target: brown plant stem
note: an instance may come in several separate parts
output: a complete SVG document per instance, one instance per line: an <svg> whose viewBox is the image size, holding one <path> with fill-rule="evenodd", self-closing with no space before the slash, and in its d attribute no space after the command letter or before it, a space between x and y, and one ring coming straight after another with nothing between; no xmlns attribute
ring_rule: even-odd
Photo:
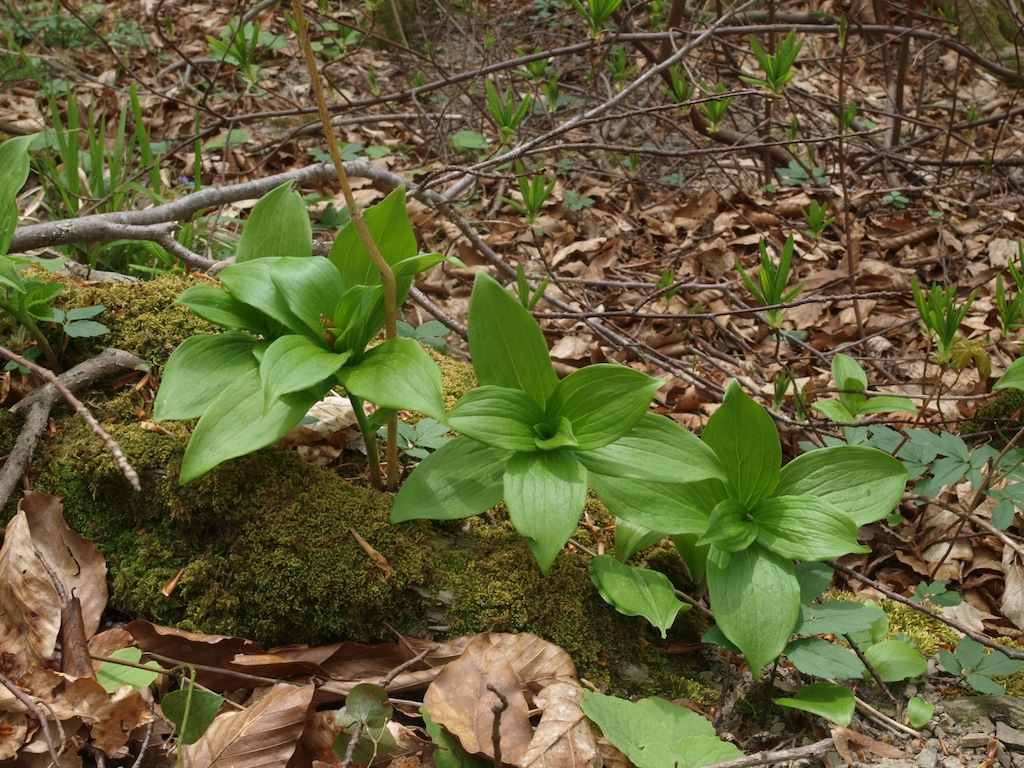
<svg viewBox="0 0 1024 768"><path fill-rule="evenodd" d="M393 270L381 253L368 228L353 195L338 148L308 34L304 11L301 0L292 0L292 7L303 52L329 151L350 215L353 226L367 252L381 276L384 289L385 317L385 339L395 338L397 334L397 287ZM387 466L387 487L390 492L397 488L397 415L389 421L387 428L386 458ZM375 439L373 435L364 435L367 441Z"/></svg>

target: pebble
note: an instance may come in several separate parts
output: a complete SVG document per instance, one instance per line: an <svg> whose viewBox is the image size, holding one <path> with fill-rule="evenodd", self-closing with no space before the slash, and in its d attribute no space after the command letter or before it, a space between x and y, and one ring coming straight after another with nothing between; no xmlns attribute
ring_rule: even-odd
<svg viewBox="0 0 1024 768"><path fill-rule="evenodd" d="M917 754L916 763L919 768L936 768L938 761L938 754L937 750L930 748L924 748Z"/></svg>
<svg viewBox="0 0 1024 768"><path fill-rule="evenodd" d="M985 733L974 732L965 734L960 738L959 745L965 748L983 748L987 746L991 736Z"/></svg>
<svg viewBox="0 0 1024 768"><path fill-rule="evenodd" d="M1024 751L1024 732L1010 726L1002 722L996 722L996 738L1009 750L1020 751Z"/></svg>

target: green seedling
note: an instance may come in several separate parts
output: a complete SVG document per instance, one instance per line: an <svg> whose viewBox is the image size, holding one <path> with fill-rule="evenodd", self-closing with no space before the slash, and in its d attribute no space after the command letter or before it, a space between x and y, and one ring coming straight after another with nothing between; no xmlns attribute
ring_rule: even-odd
<svg viewBox="0 0 1024 768"><path fill-rule="evenodd" d="M1005 688L991 678L1016 674L1022 667L1022 663L996 651L988 652L982 644L969 637L964 637L958 644L953 654L944 648L938 650L938 660L941 667L947 672L962 679L969 686L980 693L1000 696L1005 694Z"/></svg>
<svg viewBox="0 0 1024 768"><path fill-rule="evenodd" d="M655 282L655 287L659 293L662 300L666 305L676 296L680 289L680 287L677 283L675 270L666 268Z"/></svg>
<svg viewBox="0 0 1024 768"><path fill-rule="evenodd" d="M342 729L332 744L332 751L339 760L345 760L352 740L356 740L356 745L348 762L356 764L370 764L379 755L391 754L396 748L396 742L387 727L388 723L393 717L393 709L388 700L387 692L379 686L363 683L354 687L347 696L345 706L335 715L335 724Z"/></svg>
<svg viewBox="0 0 1024 768"><path fill-rule="evenodd" d="M482 133L466 129L463 129L453 134L450 140L453 148L456 152L470 152L480 154L489 151L490 143Z"/></svg>
<svg viewBox="0 0 1024 768"><path fill-rule="evenodd" d="M766 88L774 94L782 94L786 84L794 77L795 73L793 66L802 47L803 41L796 41L796 29L792 29L786 37L779 41L774 55L767 54L754 36L750 38L751 49L764 74L763 78L740 76L741 81L750 85Z"/></svg>
<svg viewBox="0 0 1024 768"><path fill-rule="evenodd" d="M695 87L688 77L685 70L680 66L676 65L668 69L669 85L667 90L669 98L676 104L684 104L690 101L694 97Z"/></svg>
<svg viewBox="0 0 1024 768"><path fill-rule="evenodd" d="M637 67L631 58L627 55L623 46L613 46L609 52L608 56L605 60L605 67L614 82L620 83L623 82L636 73Z"/></svg>
<svg viewBox="0 0 1024 768"><path fill-rule="evenodd" d="M1018 241L1018 259L1019 269L1011 257L1008 261L1007 266L1016 289L1011 296L1005 291L1002 275L996 275L996 304L1000 319L1002 334L1006 339L1015 331L1024 326L1024 241Z"/></svg>
<svg viewBox="0 0 1024 768"><path fill-rule="evenodd" d="M946 589L950 580L938 580L932 583L920 582L915 586L912 598L915 602L922 603L929 602L934 605L942 607L953 607L963 602L960 593Z"/></svg>
<svg viewBox="0 0 1024 768"><path fill-rule="evenodd" d="M249 87L250 91L254 90L262 78L262 70L258 63L265 49L276 52L288 43L282 36L262 30L258 21L243 23L236 16L221 33L220 37L206 36L210 56L218 61L222 61L235 67L241 78Z"/></svg>
<svg viewBox="0 0 1024 768"><path fill-rule="evenodd" d="M482 271L476 275L468 316L469 340L474 370L480 386L463 396L448 415L448 425L460 435L429 456L414 470L397 495L391 515L393 523L416 519L458 519L482 513L504 500L513 525L526 539L542 571L547 571L578 525L590 484L601 498L624 492L623 485L671 477L716 478L723 473L708 446L667 417L647 413L653 394L663 381L618 365L591 365L558 381L541 331L525 307Z"/></svg>
<svg viewBox="0 0 1024 768"><path fill-rule="evenodd" d="M429 454L445 445L449 439L449 427L427 416L413 425L401 420L398 423L398 448L411 458L421 460L426 458ZM383 437L385 431L383 427L379 434Z"/></svg>
<svg viewBox="0 0 1024 768"><path fill-rule="evenodd" d="M785 242L780 255L778 264L769 256L764 238L759 243L761 268L758 274L756 283L743 268L737 258L736 264L744 283L753 296L763 305L768 306L782 304L793 300L802 290L803 284L799 283L793 288L787 291L786 287L790 279L794 247L794 238L790 234ZM786 312L785 307L766 310L762 313L769 326L776 331L780 330L784 321Z"/></svg>
<svg viewBox="0 0 1024 768"><path fill-rule="evenodd" d="M591 38L597 40L602 36L605 25L613 16L621 5L622 0L569 0L582 16L587 24Z"/></svg>
<svg viewBox="0 0 1024 768"><path fill-rule="evenodd" d="M905 209L908 205L910 201L900 190L892 190L883 197L883 202L890 206L899 210Z"/></svg>
<svg viewBox="0 0 1024 768"><path fill-rule="evenodd" d="M895 396L878 396L868 397L865 393L868 384L866 375L863 369L853 358L838 352L833 358L831 369L833 378L839 391L838 399L821 400L815 403L812 408L825 415L829 419L836 422L853 422L860 416L901 411L916 414L916 407L910 398Z"/></svg>
<svg viewBox="0 0 1024 768"><path fill-rule="evenodd" d="M219 273L223 289L206 284L187 289L178 300L197 315L227 330L221 334L191 336L173 352L165 368L154 411L156 421L199 418L185 453L179 479L183 484L205 473L222 462L272 444L298 425L311 406L337 385L348 392L370 455L370 471L379 468L374 435L396 410L414 410L445 421L439 368L420 345L410 339L393 338L368 348L385 323L384 288L381 277L351 224L340 232L327 259L312 256L309 216L300 196L286 183L261 199L254 208L239 239L235 264ZM399 303L409 290L414 275L444 260L439 254L417 255L416 239L406 215L404 189L399 188L365 214L367 227L396 276ZM364 399L380 406L372 420L365 417Z"/></svg>
<svg viewBox="0 0 1024 768"><path fill-rule="evenodd" d="M549 58L540 58L525 63L519 73L532 83L542 83L554 71ZM523 49L517 49L516 53L518 58L525 58L527 54ZM543 50L540 46L535 46L534 54L539 53Z"/></svg>
<svg viewBox="0 0 1024 768"><path fill-rule="evenodd" d="M205 690L198 689L195 685L194 678L195 674L193 669L191 676L184 681L183 687L164 696L160 703L162 712L167 719L174 724L179 742L186 745L197 743L207 731L217 716L224 702L224 697Z"/></svg>
<svg viewBox="0 0 1024 768"><path fill-rule="evenodd" d="M811 200L807 208L802 209L802 214L808 226L809 232L814 239L820 238L827 228L831 226L836 220L834 216L829 216L829 206L827 202L820 202L816 200Z"/></svg>
<svg viewBox="0 0 1024 768"><path fill-rule="evenodd" d="M932 285L929 292L924 294L915 275L912 279L913 296L921 318L921 322L927 336L935 342L936 348L934 355L935 362L941 365L951 365L954 361L954 343L959 335L959 329L963 322L977 293L976 289L961 305L954 300L958 287L954 284L944 289L938 285Z"/></svg>
<svg viewBox="0 0 1024 768"><path fill-rule="evenodd" d="M433 348L442 351L448 348L446 338L451 332L447 326L436 320L429 320L416 327L402 321L397 321L397 336L413 339L419 343Z"/></svg>
<svg viewBox="0 0 1024 768"><path fill-rule="evenodd" d="M718 131L721 123L727 115L730 105L735 97L726 97L719 99L711 99L703 102L699 107L700 112L707 118L709 125L709 130L713 133ZM722 83L718 83L713 90L713 94L721 94L725 92L725 85Z"/></svg>
<svg viewBox="0 0 1024 768"><path fill-rule="evenodd" d="M535 290L531 289L522 264L518 264L516 270L516 287L517 295L522 306L528 311L532 311L543 296L545 290L550 282L550 277L545 277Z"/></svg>
<svg viewBox="0 0 1024 768"><path fill-rule="evenodd" d="M594 205L595 201L593 197L580 197L578 193L571 189L566 191L563 200L563 207L567 210L574 213L578 213L585 209Z"/></svg>
<svg viewBox="0 0 1024 768"><path fill-rule="evenodd" d="M499 131L499 143L503 145L511 144L516 139L516 131L519 126L531 112L533 101L532 96L526 95L517 105L511 86L507 87L504 97L499 96L496 87L489 79L486 83L486 100L489 112Z"/></svg>
<svg viewBox="0 0 1024 768"><path fill-rule="evenodd" d="M827 186L827 176L821 167L813 165L807 168L796 160L791 160L787 167L780 167L776 169L780 185L785 186L802 186L806 185L817 186Z"/></svg>
<svg viewBox="0 0 1024 768"><path fill-rule="evenodd" d="M516 166L518 188L522 199L521 203L506 197L500 198L522 215L527 225L533 226L556 185L558 179L550 178L545 174L541 173L528 174L523 165L517 161Z"/></svg>

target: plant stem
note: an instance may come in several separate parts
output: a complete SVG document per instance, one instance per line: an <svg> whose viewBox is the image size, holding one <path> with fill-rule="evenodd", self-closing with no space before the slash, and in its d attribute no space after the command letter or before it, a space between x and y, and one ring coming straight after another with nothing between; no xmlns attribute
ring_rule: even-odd
<svg viewBox="0 0 1024 768"><path fill-rule="evenodd" d="M365 413L363 401L355 395L349 394L349 399L352 405L358 425L363 436L366 447L370 482L372 486L379 489L381 485L380 464L379 452L376 440L376 433L372 431Z"/></svg>
<svg viewBox="0 0 1024 768"><path fill-rule="evenodd" d="M397 334L397 286L393 271L370 234L361 212L355 200L340 156L308 34L305 16L301 0L292 0L292 7L301 44L326 141L349 212L352 224L369 256L380 273L384 290L385 318L385 339L395 338ZM387 424L387 488L392 491L397 487L397 415ZM375 472L371 467L371 476L378 475L376 487L380 488L379 469Z"/></svg>
<svg viewBox="0 0 1024 768"><path fill-rule="evenodd" d="M19 312L12 302L0 301L0 309L10 314L23 326L37 343L42 351L49 369L58 375L64 372L51 346L31 316L26 312Z"/></svg>

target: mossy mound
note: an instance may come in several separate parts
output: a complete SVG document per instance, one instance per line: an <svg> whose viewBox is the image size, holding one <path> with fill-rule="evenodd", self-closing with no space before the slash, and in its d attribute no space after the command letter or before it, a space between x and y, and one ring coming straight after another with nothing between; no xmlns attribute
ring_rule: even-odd
<svg viewBox="0 0 1024 768"><path fill-rule="evenodd" d="M584 557L563 552L548 575L542 577L524 541L505 523L388 523L391 497L351 485L332 472L305 463L293 452L271 448L229 462L181 487L177 476L191 424L163 423L166 435L147 426L147 398L131 390L112 395L106 382L82 396L142 478L143 492L134 493L101 443L78 417L56 413L56 429L37 452L31 477L34 490L64 495L68 524L94 541L107 558L113 607L128 614L192 630L249 637L265 645L351 640L370 643L394 640L386 623L400 632L443 639L482 631L531 631L570 651L584 676L601 685L613 680L618 670L651 669L641 680L627 674L616 687L623 692L668 677L664 646L640 619L620 616L591 587ZM131 350L158 369L178 343L194 333L216 331L173 302L191 280L168 276L152 281L96 287L72 283L64 295L68 307L99 302L109 309L100 317L112 331L98 340L76 340L69 350L69 365L107 345ZM469 365L441 359L446 394L454 398L475 385ZM17 427L8 416L0 430L0 450L10 449ZM352 532L358 533L386 562L388 573L361 547Z"/></svg>
<svg viewBox="0 0 1024 768"><path fill-rule="evenodd" d="M1024 412L1024 390L1011 387L998 391L994 397L977 411L974 418L964 423L959 433L966 435L992 435L993 444L1003 447L1024 424L1021 417Z"/></svg>

